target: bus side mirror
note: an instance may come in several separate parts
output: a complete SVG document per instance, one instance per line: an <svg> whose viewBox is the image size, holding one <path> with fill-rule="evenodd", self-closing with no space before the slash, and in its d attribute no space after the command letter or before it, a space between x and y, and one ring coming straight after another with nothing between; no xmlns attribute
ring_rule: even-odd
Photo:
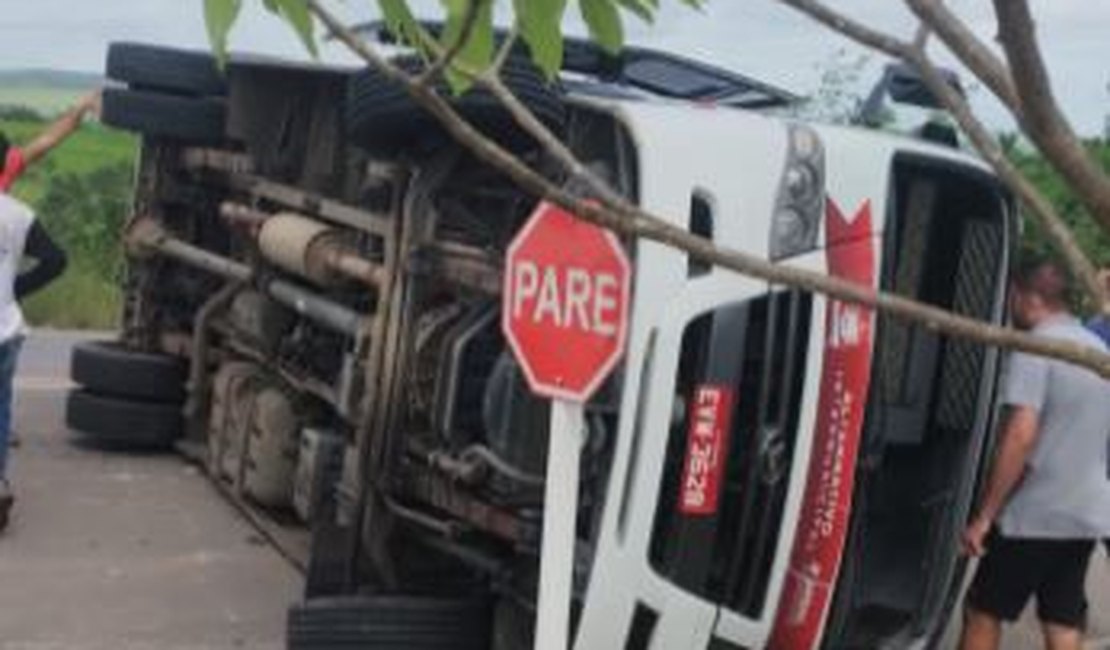
<svg viewBox="0 0 1110 650"><path fill-rule="evenodd" d="M905 63L889 64L863 104L854 121L857 124L873 127L882 126L888 99L891 103L915 106L928 109L944 109L941 103L914 68ZM956 73L949 70L938 68L946 84L962 96L966 96Z"/></svg>

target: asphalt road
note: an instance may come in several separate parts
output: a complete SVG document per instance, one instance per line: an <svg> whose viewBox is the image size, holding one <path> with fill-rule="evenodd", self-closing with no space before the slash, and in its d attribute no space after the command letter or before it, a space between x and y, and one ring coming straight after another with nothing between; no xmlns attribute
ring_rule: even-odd
<svg viewBox="0 0 1110 650"><path fill-rule="evenodd" d="M220 650L281 648L285 610L298 596L300 578L210 486L204 477L175 456L107 453L76 446L62 422L69 348L81 335L42 331L28 340L20 366L15 426L22 443L12 453L12 474L19 501L10 531L0 534L0 650ZM1110 650L1110 560L1101 548L1093 557L1089 583L1091 623L1089 649ZM1034 650L1042 646L1031 611L1020 624L1007 629L1004 650ZM955 648L957 616L942 647Z"/></svg>
<svg viewBox="0 0 1110 650"><path fill-rule="evenodd" d="M71 334L41 333L28 340L20 369L15 425L21 444L12 453L12 476L18 500L12 526L0 538L0 650L216 650L281 648L286 608L298 597L300 578L209 485L204 477L175 456L108 453L76 447L62 422L69 346L77 338Z"/></svg>

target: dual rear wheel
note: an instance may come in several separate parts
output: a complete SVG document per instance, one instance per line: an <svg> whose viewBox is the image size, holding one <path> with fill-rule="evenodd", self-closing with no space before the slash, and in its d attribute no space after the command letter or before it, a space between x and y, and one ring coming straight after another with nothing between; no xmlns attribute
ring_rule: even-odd
<svg viewBox="0 0 1110 650"><path fill-rule="evenodd" d="M70 369L71 379L79 386L68 393L66 408L67 427L90 442L116 447L152 449L169 448L182 433L187 365L183 360L165 355L132 350L113 342L88 342L76 345L72 353Z"/></svg>

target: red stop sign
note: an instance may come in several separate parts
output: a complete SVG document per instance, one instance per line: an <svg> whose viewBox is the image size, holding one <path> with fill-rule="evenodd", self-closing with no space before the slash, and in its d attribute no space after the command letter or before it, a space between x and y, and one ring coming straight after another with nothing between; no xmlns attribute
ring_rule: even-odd
<svg viewBox="0 0 1110 650"><path fill-rule="evenodd" d="M542 202L507 250L502 315L503 330L534 392L545 397L582 402L586 401L601 384L623 353L626 338L631 279L630 263L617 238L610 232L581 220L555 205Z"/></svg>

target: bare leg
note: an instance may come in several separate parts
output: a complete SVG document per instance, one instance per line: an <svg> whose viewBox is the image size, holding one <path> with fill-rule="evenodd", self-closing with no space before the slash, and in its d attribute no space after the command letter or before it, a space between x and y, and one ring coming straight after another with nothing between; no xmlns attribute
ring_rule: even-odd
<svg viewBox="0 0 1110 650"><path fill-rule="evenodd" d="M1050 623L1043 623L1042 626L1047 650L1080 650L1082 646L1083 634L1081 630L1076 628Z"/></svg>
<svg viewBox="0 0 1110 650"><path fill-rule="evenodd" d="M965 612L963 629L959 649L964 650L998 650L1001 638L1001 621L989 614L969 608Z"/></svg>

